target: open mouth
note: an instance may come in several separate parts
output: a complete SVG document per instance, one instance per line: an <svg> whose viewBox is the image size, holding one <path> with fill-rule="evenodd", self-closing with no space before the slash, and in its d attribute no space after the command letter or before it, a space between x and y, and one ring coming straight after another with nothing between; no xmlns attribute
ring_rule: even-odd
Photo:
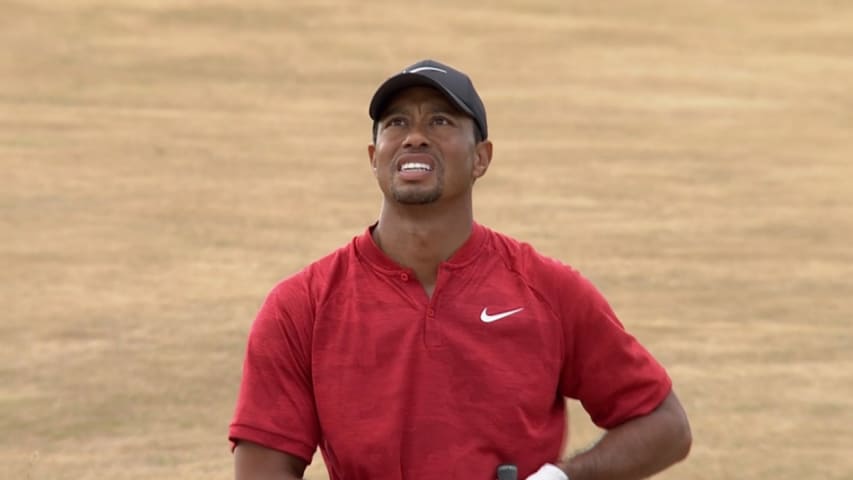
<svg viewBox="0 0 853 480"><path fill-rule="evenodd" d="M416 162L405 162L400 165L400 172L428 172L433 170L432 166L428 164L424 163Z"/></svg>

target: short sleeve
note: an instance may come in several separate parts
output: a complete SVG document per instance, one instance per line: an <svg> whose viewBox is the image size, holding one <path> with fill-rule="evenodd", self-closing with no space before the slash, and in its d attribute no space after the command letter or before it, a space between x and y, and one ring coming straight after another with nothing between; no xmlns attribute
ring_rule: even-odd
<svg viewBox="0 0 853 480"><path fill-rule="evenodd" d="M312 389L311 370L311 341L312 315L307 293L297 281L297 277L283 281L268 295L250 330L235 413L229 431L229 438L235 446L241 439L294 455L310 462L319 441L319 426Z"/></svg>
<svg viewBox="0 0 853 480"><path fill-rule="evenodd" d="M565 396L579 400L595 424L605 429L612 428L633 418L647 414L659 406L671 390L671 380L664 368L636 339L626 331L608 303L591 282L575 272L575 277L571 281L571 292L566 296L564 324L565 340L565 354L561 377L561 393Z"/></svg>

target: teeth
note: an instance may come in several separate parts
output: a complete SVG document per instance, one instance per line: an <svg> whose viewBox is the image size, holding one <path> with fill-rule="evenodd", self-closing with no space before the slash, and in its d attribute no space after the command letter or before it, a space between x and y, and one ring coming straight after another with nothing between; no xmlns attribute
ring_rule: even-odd
<svg viewBox="0 0 853 480"><path fill-rule="evenodd" d="M401 166L401 171L429 171L432 169L429 165L422 163L406 163Z"/></svg>

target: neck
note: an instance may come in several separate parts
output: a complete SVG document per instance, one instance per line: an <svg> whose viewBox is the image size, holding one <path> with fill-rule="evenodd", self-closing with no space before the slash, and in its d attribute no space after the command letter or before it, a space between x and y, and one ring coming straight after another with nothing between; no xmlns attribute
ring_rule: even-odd
<svg viewBox="0 0 853 480"><path fill-rule="evenodd" d="M449 208L437 205L402 205L386 201L383 205L378 223L373 232L373 238L381 250L398 264L412 269L429 294L432 290L436 279L439 264L452 256L468 239L473 227L473 214L470 202L462 208Z"/></svg>

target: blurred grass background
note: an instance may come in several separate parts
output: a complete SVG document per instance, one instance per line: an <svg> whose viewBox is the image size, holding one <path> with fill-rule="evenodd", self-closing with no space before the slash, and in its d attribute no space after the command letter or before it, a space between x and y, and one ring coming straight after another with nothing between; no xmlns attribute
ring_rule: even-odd
<svg viewBox="0 0 853 480"><path fill-rule="evenodd" d="M380 199L367 167L368 99L383 78L420 58L436 58L470 72L487 105L496 161L476 189L476 216L480 222L513 235L584 271L606 294L628 327L668 366L693 423L695 442L691 457L659 478L846 479L853 477L853 338L849 318L853 300L853 188L853 136L853 5L842 1L714 2L619 1L606 3L500 0L488 6L448 2L262 1L0 0L0 282L0 477L38 479L232 478L227 428L236 394L246 333L261 300L274 283L358 234L376 217ZM573 403L571 452L600 434ZM327 478L319 457L306 478Z"/></svg>

